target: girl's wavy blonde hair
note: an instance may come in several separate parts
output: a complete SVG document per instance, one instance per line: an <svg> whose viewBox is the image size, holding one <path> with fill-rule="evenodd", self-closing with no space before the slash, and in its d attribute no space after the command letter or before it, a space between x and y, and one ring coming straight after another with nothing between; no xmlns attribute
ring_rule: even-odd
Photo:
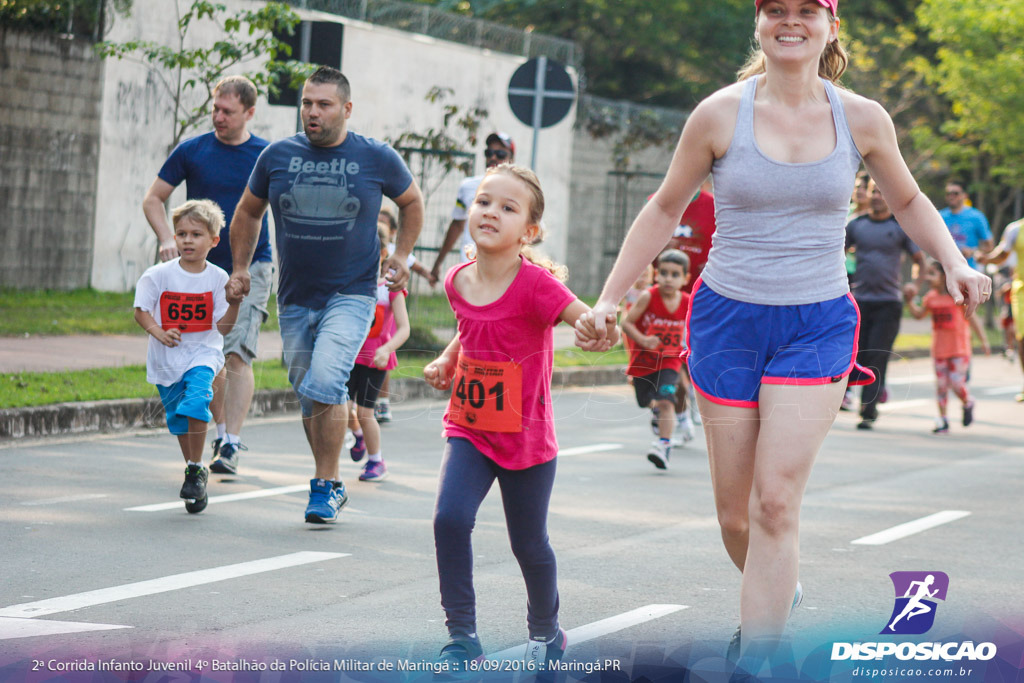
<svg viewBox="0 0 1024 683"><path fill-rule="evenodd" d="M836 84L848 66L849 58L845 50L838 39L827 44L819 60L818 75ZM745 80L753 76L766 73L766 59L762 50L757 47L737 74L739 81ZM830 22L834 22L836 18L831 11L826 9Z"/></svg>
<svg viewBox="0 0 1024 683"><path fill-rule="evenodd" d="M526 167L507 163L494 166L486 171L485 176L500 174L511 176L521 181L527 188L531 196L531 200L527 217L529 224L538 226L538 234L529 245L524 245L521 251L524 257L532 263L546 269L557 279L564 282L568 276L568 268L540 255L531 248L542 242L545 234L542 224L542 219L545 206L544 194L541 188L539 179L533 171Z"/></svg>

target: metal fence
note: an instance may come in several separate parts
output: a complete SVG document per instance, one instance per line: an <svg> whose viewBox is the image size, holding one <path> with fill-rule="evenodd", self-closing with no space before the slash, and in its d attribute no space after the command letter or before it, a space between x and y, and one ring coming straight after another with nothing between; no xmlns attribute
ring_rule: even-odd
<svg viewBox="0 0 1024 683"><path fill-rule="evenodd" d="M610 171L607 176L606 189L605 223L603 227L601 262L601 274L610 272L619 252L627 230L647 199L658 187L665 174L636 171Z"/></svg>
<svg viewBox="0 0 1024 683"><path fill-rule="evenodd" d="M513 28L492 22L456 14L428 5L392 0L286 0L294 6L329 13L445 40L527 57L545 56L575 68L579 74L582 64L582 53L573 41Z"/></svg>
<svg viewBox="0 0 1024 683"><path fill-rule="evenodd" d="M425 206L423 228L413 254L419 263L429 271L433 267L449 225L459 186L465 177L465 173L455 167L467 163L474 169L475 155L469 153L405 147L400 147L396 150L402 155L423 193ZM446 344L455 334L455 321L443 291L443 281L439 281L433 289L425 278L414 273L410 279L408 305L411 324L418 331L428 330L440 343ZM440 271L442 278L449 268L460 261L461 237L452 252L447 255Z"/></svg>

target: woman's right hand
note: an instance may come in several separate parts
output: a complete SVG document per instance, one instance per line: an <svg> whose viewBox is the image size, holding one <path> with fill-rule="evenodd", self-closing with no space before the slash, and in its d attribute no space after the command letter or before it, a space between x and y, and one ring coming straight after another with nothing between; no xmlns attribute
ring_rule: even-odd
<svg viewBox="0 0 1024 683"><path fill-rule="evenodd" d="M424 367L423 374L426 382L435 389L444 391L450 387L451 380L454 374L454 365L445 358L441 357L436 359Z"/></svg>

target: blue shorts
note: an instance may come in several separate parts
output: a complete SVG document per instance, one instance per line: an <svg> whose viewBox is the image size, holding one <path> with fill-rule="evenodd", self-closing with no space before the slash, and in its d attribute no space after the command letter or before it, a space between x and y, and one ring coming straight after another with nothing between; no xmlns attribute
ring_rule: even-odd
<svg viewBox="0 0 1024 683"><path fill-rule="evenodd" d="M873 382L874 374L855 364L860 319L859 310L852 296L848 294L828 301L799 305L778 306L740 302L717 294L698 278L694 286L687 323L688 368L696 391L714 403L740 407L756 407L761 384L816 385L839 382L849 375L851 386Z"/></svg>
<svg viewBox="0 0 1024 683"><path fill-rule="evenodd" d="M182 435L189 433L188 418L197 419L205 425L213 418L209 408L213 395L212 384L215 372L207 366L199 366L188 369L179 381L169 386L156 385L164 407L167 426L171 434Z"/></svg>
<svg viewBox="0 0 1024 683"><path fill-rule="evenodd" d="M376 302L375 298L368 296L334 294L320 310L291 304L279 306L278 314L284 354L290 382L297 395L303 416L312 416L312 401L330 405L345 404L348 400L347 384L352 367L372 324Z"/></svg>

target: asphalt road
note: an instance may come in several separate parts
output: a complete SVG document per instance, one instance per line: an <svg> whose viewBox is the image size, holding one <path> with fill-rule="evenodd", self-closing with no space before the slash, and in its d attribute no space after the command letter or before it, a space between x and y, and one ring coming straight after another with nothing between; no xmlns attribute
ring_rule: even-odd
<svg viewBox="0 0 1024 683"><path fill-rule="evenodd" d="M386 669L432 661L445 636L434 562L431 517L441 450L441 402L398 403L383 435L391 477L378 485L355 481L360 467L342 456L351 500L335 525L315 526L302 522L312 464L296 415L248 422L239 477L212 476L208 510L189 516L177 498L183 468L175 439L162 431L45 440L0 446L4 477L0 481L0 679L47 680L63 670L106 660L150 667L150 660L186 668L211 680L420 680L427 674ZM805 497L801 534L801 578L807 596L789 623L794 640L809 648L839 640L876 639L893 607L893 571L943 571L950 586L929 638L976 632L1024 642L1020 504L1024 478L1024 406L1012 401L1020 386L1020 369L1000 358L977 358L973 373L977 422L966 430L954 419L950 435L932 436L933 386L928 359L898 362L890 372L890 396L875 431L857 431L855 414L842 412L819 457ZM643 456L652 436L626 385L558 391L555 406L561 452L548 526L559 564L562 625L570 631L569 659L605 671L609 681L712 665L738 622L739 576L720 545L702 436L674 452L668 472L656 471ZM525 589L507 541L498 493L493 489L479 514L474 540L479 629L486 650L499 661L525 643ZM213 666L269 667L242 678ZM872 536L919 519L918 528ZM316 673L323 662L350 670Z"/></svg>

